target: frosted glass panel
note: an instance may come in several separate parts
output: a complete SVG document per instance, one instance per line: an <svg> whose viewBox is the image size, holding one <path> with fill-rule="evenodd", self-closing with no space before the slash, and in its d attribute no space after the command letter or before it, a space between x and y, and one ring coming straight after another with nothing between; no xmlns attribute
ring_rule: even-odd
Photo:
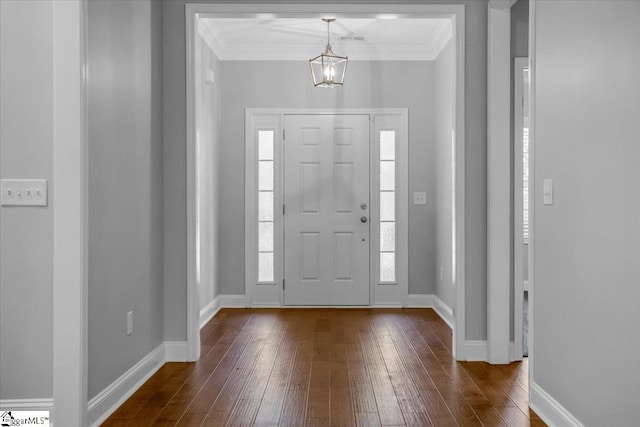
<svg viewBox="0 0 640 427"><path fill-rule="evenodd" d="M272 222L259 222L259 251L273 251L274 235L274 227Z"/></svg>
<svg viewBox="0 0 640 427"><path fill-rule="evenodd" d="M274 188L273 182L274 182L274 161L259 161L259 190L273 190Z"/></svg>
<svg viewBox="0 0 640 427"><path fill-rule="evenodd" d="M273 221L274 217L274 192L259 192L259 221Z"/></svg>
<svg viewBox="0 0 640 427"><path fill-rule="evenodd" d="M395 221L395 192L380 192L380 221Z"/></svg>
<svg viewBox="0 0 640 427"><path fill-rule="evenodd" d="M380 250L387 252L393 252L395 249L395 222L380 222Z"/></svg>
<svg viewBox="0 0 640 427"><path fill-rule="evenodd" d="M259 253L258 268L258 282L274 282L274 257L273 253Z"/></svg>
<svg viewBox="0 0 640 427"><path fill-rule="evenodd" d="M395 253L380 253L380 281L385 282L395 282Z"/></svg>
<svg viewBox="0 0 640 427"><path fill-rule="evenodd" d="M270 130L268 131L258 131L258 155L259 160L274 160L274 132Z"/></svg>
<svg viewBox="0 0 640 427"><path fill-rule="evenodd" d="M391 130L392 131L380 131L380 160L395 160L395 131Z"/></svg>
<svg viewBox="0 0 640 427"><path fill-rule="evenodd" d="M381 161L380 164L380 190L386 190L395 191L395 162L391 161Z"/></svg>

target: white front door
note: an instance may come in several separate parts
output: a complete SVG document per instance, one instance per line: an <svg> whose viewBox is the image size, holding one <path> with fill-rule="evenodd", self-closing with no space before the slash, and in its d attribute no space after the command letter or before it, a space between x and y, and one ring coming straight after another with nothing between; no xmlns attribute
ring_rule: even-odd
<svg viewBox="0 0 640 427"><path fill-rule="evenodd" d="M285 206L284 225L284 305L370 305L369 256L369 115L285 115L284 167L284 202Z"/></svg>

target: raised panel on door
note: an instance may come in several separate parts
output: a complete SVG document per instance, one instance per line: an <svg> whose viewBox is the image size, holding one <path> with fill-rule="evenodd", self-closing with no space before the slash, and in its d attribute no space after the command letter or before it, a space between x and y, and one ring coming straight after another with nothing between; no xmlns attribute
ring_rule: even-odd
<svg viewBox="0 0 640 427"><path fill-rule="evenodd" d="M284 165L284 201L286 208L284 219L284 276L285 280L284 301L286 305L368 305L370 301L369 258L369 115L286 115L285 120ZM363 216L367 222L360 221Z"/></svg>

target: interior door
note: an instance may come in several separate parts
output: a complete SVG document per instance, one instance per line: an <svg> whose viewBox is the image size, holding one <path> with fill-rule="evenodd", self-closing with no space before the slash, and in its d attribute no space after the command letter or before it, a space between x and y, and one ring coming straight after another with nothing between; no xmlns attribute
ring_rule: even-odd
<svg viewBox="0 0 640 427"><path fill-rule="evenodd" d="M369 266L369 115L286 115L285 120L284 165L284 202L285 206L284 225L284 305L370 305Z"/></svg>

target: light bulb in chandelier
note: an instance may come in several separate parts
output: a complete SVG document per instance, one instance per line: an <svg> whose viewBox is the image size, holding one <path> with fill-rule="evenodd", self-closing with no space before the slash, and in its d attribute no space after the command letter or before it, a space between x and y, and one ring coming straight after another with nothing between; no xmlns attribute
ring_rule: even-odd
<svg viewBox="0 0 640 427"><path fill-rule="evenodd" d="M335 74L335 68L333 65L329 65L325 67L324 76L326 81L331 82L335 81L334 80Z"/></svg>

